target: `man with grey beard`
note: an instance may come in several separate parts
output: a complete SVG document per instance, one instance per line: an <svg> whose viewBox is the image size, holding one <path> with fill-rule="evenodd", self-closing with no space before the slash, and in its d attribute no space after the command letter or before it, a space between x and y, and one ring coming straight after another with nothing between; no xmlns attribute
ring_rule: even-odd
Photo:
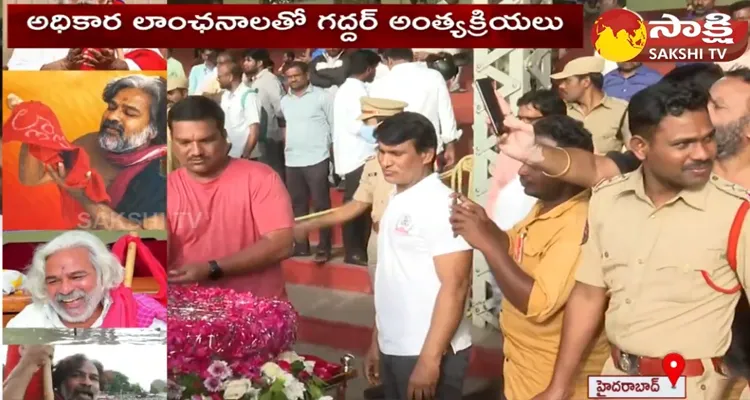
<svg viewBox="0 0 750 400"><path fill-rule="evenodd" d="M54 182L85 210L72 219L78 222L76 228L114 230L165 229L166 193L166 177L165 172L167 152L166 139L166 82L163 78L140 75L130 75L113 79L105 86L102 95L104 109L99 131L82 135L71 144L78 150L83 150L88 156L91 169L87 175L93 183L103 182L109 201L91 199L86 191L71 187L65 183L66 176L81 159L75 151L61 151L60 155L63 160L55 165L46 165L35 156L34 149L24 143L21 147L19 157L19 178L22 184L32 186Z"/></svg>
<svg viewBox="0 0 750 400"><path fill-rule="evenodd" d="M716 139L718 151L717 156L719 163L717 167L725 177L730 170L733 176L750 176L750 68L740 68L725 72L725 76L711 87L712 102L710 106L711 119L716 129ZM750 180L746 186L750 187ZM728 176L729 180L736 181Z"/></svg>
<svg viewBox="0 0 750 400"><path fill-rule="evenodd" d="M144 294L134 294L128 289L122 287L124 268L117 258L110 252L102 241L92 234L85 231L67 231L35 251L24 285L33 301L7 323L7 328L41 328L54 329L77 328L141 328L166 329L166 308L151 296Z"/></svg>

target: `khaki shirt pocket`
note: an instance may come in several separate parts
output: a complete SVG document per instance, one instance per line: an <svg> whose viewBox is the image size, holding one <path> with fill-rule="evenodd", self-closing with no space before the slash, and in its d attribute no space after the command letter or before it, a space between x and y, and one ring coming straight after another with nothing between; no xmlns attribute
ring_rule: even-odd
<svg viewBox="0 0 750 400"><path fill-rule="evenodd" d="M662 264L655 267L648 280L649 287L660 288L652 293L656 300L661 300L671 302L688 303L717 292L707 282L704 275L719 287L730 289L738 284L737 276L728 265L723 249L707 249L697 254L688 252L674 255L674 261Z"/></svg>
<svg viewBox="0 0 750 400"><path fill-rule="evenodd" d="M629 270L626 258L618 255L612 254L608 251L604 251L602 254L602 270L604 281L607 287L607 292L610 297L613 297L625 291L626 285L628 282L628 270Z"/></svg>

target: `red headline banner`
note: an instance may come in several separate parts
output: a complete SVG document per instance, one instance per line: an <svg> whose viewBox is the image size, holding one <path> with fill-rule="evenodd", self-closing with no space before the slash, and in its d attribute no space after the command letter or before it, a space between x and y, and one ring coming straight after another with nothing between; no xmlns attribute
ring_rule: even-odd
<svg viewBox="0 0 750 400"><path fill-rule="evenodd" d="M277 48L330 47L361 48L402 47L435 48L578 48L583 46L583 9L578 5L391 5L372 7L345 5L140 5L109 6L29 5L13 4L8 6L8 46L12 48L82 48L86 47L127 48L137 47L166 48L194 47L199 48L250 48L254 47Z"/></svg>

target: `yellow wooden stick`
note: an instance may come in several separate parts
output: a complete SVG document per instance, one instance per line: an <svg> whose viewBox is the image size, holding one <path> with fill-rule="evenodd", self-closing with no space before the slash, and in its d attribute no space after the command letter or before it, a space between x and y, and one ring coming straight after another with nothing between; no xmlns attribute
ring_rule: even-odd
<svg viewBox="0 0 750 400"><path fill-rule="evenodd" d="M44 369L43 383L44 385L44 396L45 400L54 400L54 393L52 375L52 364L51 360L45 364Z"/></svg>
<svg viewBox="0 0 750 400"><path fill-rule="evenodd" d="M129 288L132 287L132 284L134 272L134 268L136 257L137 245L134 241L128 244L126 256L124 285ZM134 237L138 237L138 232L131 232L130 235Z"/></svg>

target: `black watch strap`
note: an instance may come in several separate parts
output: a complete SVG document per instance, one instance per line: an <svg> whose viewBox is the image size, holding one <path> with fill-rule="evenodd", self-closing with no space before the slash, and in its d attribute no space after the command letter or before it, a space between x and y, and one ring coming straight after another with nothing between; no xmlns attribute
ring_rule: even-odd
<svg viewBox="0 0 750 400"><path fill-rule="evenodd" d="M212 280L216 280L220 279L223 275L223 271L219 265L215 260L212 260L208 262L209 266L209 279Z"/></svg>

